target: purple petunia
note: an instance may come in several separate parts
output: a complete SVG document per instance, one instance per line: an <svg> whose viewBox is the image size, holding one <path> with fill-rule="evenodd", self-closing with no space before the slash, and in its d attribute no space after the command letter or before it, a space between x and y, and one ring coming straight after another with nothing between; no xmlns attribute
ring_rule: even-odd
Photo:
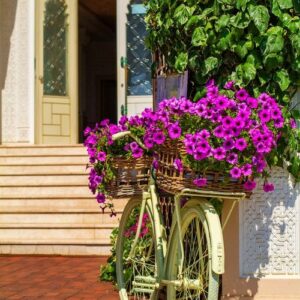
<svg viewBox="0 0 300 300"><path fill-rule="evenodd" d="M251 191L255 189L256 187L256 182L251 180L249 180L245 182L244 185L244 189L248 191Z"/></svg>
<svg viewBox="0 0 300 300"><path fill-rule="evenodd" d="M244 176L248 176L252 175L252 165L248 163L244 165L241 169Z"/></svg>
<svg viewBox="0 0 300 300"><path fill-rule="evenodd" d="M100 151L97 155L97 157L98 161L103 162L105 162L106 158L106 153L104 151Z"/></svg>
<svg viewBox="0 0 300 300"><path fill-rule="evenodd" d="M267 192L273 192L274 190L275 189L273 184L271 183L264 183L263 188L264 191Z"/></svg>
<svg viewBox="0 0 300 300"><path fill-rule="evenodd" d="M238 155L235 153L231 153L227 155L226 161L231 164L235 165L238 161Z"/></svg>
<svg viewBox="0 0 300 300"><path fill-rule="evenodd" d="M160 145L163 144L166 138L164 134L162 133L164 132L157 132L153 134L153 140L156 144Z"/></svg>
<svg viewBox="0 0 300 300"><path fill-rule="evenodd" d="M238 167L234 167L230 170L230 174L232 178L237 179L241 177L242 173L241 169Z"/></svg>
<svg viewBox="0 0 300 300"><path fill-rule="evenodd" d="M246 149L247 147L247 143L245 139L244 138L240 138L236 140L235 144L235 148L239 150L240 151L242 151Z"/></svg>
<svg viewBox="0 0 300 300"><path fill-rule="evenodd" d="M196 186L200 188L201 187L203 187L207 185L207 179L205 178L200 177L198 178L193 180L193 182Z"/></svg>
<svg viewBox="0 0 300 300"><path fill-rule="evenodd" d="M236 94L235 93L237 99L241 101L245 101L248 97L249 95L245 89L241 89L237 91Z"/></svg>
<svg viewBox="0 0 300 300"><path fill-rule="evenodd" d="M178 126L178 122L174 124L169 125L168 132L171 139L178 139L181 135L181 129L179 125Z"/></svg>
<svg viewBox="0 0 300 300"><path fill-rule="evenodd" d="M105 203L106 198L104 194L102 193L98 193L96 197L98 203L103 204L101 203Z"/></svg>
<svg viewBox="0 0 300 300"><path fill-rule="evenodd" d="M226 151L223 147L219 147L217 148L212 151L213 153L213 157L217 160L223 160L226 156Z"/></svg>
<svg viewBox="0 0 300 300"><path fill-rule="evenodd" d="M144 153L142 148L138 147L132 150L132 156L137 159L138 158L142 157Z"/></svg>
<svg viewBox="0 0 300 300"><path fill-rule="evenodd" d="M232 81L228 81L224 86L224 88L228 90L232 90L234 87L234 83L236 82Z"/></svg>
<svg viewBox="0 0 300 300"><path fill-rule="evenodd" d="M181 160L177 158L174 160L174 165L175 169L179 171L180 172L184 171L183 170L183 165Z"/></svg>

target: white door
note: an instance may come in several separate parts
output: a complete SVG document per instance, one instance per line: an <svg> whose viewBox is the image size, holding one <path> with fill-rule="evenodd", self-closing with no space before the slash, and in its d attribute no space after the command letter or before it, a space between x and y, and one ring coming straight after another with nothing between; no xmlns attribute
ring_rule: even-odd
<svg viewBox="0 0 300 300"><path fill-rule="evenodd" d="M144 20L145 8L141 0L117 0L117 54L118 76L117 80L118 88L118 117L126 112L128 116L140 113L145 107L153 107L151 72L151 52L145 46L144 42L146 34L146 28Z"/></svg>
<svg viewBox="0 0 300 300"><path fill-rule="evenodd" d="M78 31L78 0L38 0L36 10L36 110L35 114L36 118L35 125L36 123L36 143L47 144L73 144L78 142L78 72L77 68L78 54L78 41L77 37Z"/></svg>

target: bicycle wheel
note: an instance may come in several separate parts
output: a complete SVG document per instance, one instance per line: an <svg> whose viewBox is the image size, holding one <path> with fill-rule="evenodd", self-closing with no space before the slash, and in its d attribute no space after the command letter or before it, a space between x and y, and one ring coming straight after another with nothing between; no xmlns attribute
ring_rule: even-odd
<svg viewBox="0 0 300 300"><path fill-rule="evenodd" d="M178 226L175 227L170 241L170 245L168 261L168 268L167 273L168 279L174 280L175 284L169 284L167 288L167 300L184 299L201 299L218 300L219 275L213 272L212 268L211 247L211 243L207 220L203 212L200 207L188 207L183 209L181 217L182 218L181 231L182 229L183 247L184 251L183 256L183 263L181 273L179 269L179 241Z"/></svg>
<svg viewBox="0 0 300 300"><path fill-rule="evenodd" d="M129 257L129 253L134 240L141 207L141 199L131 199L126 206L122 215L119 227L119 231L116 248L116 264L117 280L120 298L121 300L133 299L138 300L143 299L155 299L155 295L157 294L156 283L156 274L155 243L155 234L152 220L147 205L143 218L141 233L135 248L131 257Z"/></svg>

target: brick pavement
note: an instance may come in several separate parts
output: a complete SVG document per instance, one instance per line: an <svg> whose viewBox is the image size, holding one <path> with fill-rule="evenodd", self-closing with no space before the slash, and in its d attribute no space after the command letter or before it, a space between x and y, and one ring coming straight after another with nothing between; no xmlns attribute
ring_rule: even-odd
<svg viewBox="0 0 300 300"><path fill-rule="evenodd" d="M84 299L115 300L119 299L117 292L111 283L98 281L99 269L100 265L106 262L106 257L75 257L53 256L0 256L0 300L13 299L24 299L28 300L37 299L44 300L53 299L57 300L64 299Z"/></svg>

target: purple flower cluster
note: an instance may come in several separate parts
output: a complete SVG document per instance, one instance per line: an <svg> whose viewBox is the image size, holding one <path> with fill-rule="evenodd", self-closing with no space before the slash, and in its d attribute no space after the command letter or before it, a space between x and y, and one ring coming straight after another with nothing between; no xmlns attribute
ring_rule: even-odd
<svg viewBox="0 0 300 300"><path fill-rule="evenodd" d="M113 177L110 166L110 159L116 155L123 155L137 159L144 155L144 151L137 142L128 139L124 143L113 142L112 135L121 131L129 130L143 142L146 148L154 153L153 167L159 170L159 157L157 157L156 150L167 141L180 141L184 146L185 152L173 162L174 168L179 172L183 172L185 167L191 167L197 165L198 171L209 168L221 170L234 181L243 180L245 190L251 191L256 187L255 176L268 176L267 167L267 158L276 147L280 134L280 130L284 125L285 121L280 107L274 98L264 92L255 99L243 88L236 89L233 81L227 83L223 88L235 96L229 98L227 93L222 93L211 79L206 86L206 95L195 103L183 97L179 99L174 98L163 100L159 105L157 111L147 108L139 115L130 117L122 116L117 126L106 119L92 129L87 127L84 133L86 137L85 143L89 156L91 169L89 179L89 186L99 203L106 203L106 193L105 186ZM193 180L195 186L200 188L207 185L207 178L200 177ZM274 191L274 186L270 183L266 183L263 188L267 192ZM295 120L289 120L288 124L293 127Z"/></svg>

